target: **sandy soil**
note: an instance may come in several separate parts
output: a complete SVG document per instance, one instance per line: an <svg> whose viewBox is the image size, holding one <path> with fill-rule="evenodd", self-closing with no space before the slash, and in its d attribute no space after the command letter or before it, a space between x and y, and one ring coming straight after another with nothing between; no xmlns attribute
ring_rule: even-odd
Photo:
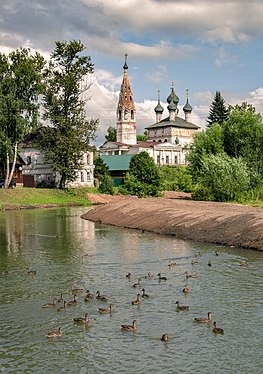
<svg viewBox="0 0 263 374"><path fill-rule="evenodd" d="M169 192L167 192L163 198L140 198L124 196L96 195L89 194L89 199L94 204L82 218L97 222L123 227L145 230L161 234L173 235L178 238L248 248L263 250L263 209L236 204L208 202L199 202L191 200L189 194Z"/></svg>

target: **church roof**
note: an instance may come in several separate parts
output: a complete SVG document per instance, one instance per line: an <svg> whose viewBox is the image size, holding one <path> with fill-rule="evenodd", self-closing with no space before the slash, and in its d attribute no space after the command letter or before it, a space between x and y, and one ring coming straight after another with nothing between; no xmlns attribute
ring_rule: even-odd
<svg viewBox="0 0 263 374"><path fill-rule="evenodd" d="M126 154L124 155L104 155L100 156L102 160L106 163L109 169L109 171L125 171L129 169L129 165L131 158L134 155L130 154Z"/></svg>
<svg viewBox="0 0 263 374"><path fill-rule="evenodd" d="M160 128L167 127L173 127L189 129L199 129L200 127L190 122L188 122L181 118L177 116L176 117L174 121L170 121L168 117L158 122L146 127L146 129Z"/></svg>

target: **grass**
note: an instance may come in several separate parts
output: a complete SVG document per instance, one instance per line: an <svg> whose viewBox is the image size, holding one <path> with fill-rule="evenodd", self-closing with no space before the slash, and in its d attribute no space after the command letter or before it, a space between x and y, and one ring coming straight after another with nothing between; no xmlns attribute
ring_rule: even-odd
<svg viewBox="0 0 263 374"><path fill-rule="evenodd" d="M87 192L95 193L98 190L95 188L81 188L60 190L56 189L34 188L18 187L14 189L0 189L0 210L14 209L18 209L21 207L42 207L47 205L68 206L73 205L86 206L91 205L87 197Z"/></svg>

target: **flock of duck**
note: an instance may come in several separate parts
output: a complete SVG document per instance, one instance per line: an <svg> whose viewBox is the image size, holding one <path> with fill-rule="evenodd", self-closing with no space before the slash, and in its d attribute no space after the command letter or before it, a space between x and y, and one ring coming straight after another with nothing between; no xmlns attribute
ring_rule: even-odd
<svg viewBox="0 0 263 374"><path fill-rule="evenodd" d="M78 304L77 297L78 294L84 292L84 289L74 285L71 290L72 300L68 301L64 300L64 293L60 293L60 297L54 298L51 302L43 304L41 308L57 308L57 312L63 312L66 308ZM209 311L205 317L196 317L192 320L197 323L208 324L212 324L212 331L216 334L224 334L224 330L220 327L217 327L216 321L213 321L213 314ZM131 305L138 305L141 303L141 299L147 299L151 296L146 293L145 288L141 286L141 276L137 282L132 285L133 288L138 289L143 293L138 292L136 299L131 301ZM87 289L84 299L85 302L90 302L94 299L104 302L108 302L108 298L97 291L95 295L88 290ZM74 317L73 322L77 324L86 325L90 324L90 320L87 313L85 313L84 317ZM131 324L123 324L119 327L124 331L136 331L137 327L137 321L134 319ZM103 314L109 313L111 314L113 310L114 304L110 303L108 307L101 307L97 308L98 313ZM57 338L63 335L61 327L60 326L57 330L50 332L45 336L48 338ZM178 311L189 311L189 305L181 305L179 301L175 302L177 312ZM186 284L189 278L197 278L197 273L195 272L190 273L186 270L184 273ZM158 273L157 278L159 282L164 282L168 279L160 273ZM165 333L161 336L160 341L169 342L169 335ZM186 294L190 292L189 287L187 284L183 287L182 292ZM155 278L152 273L148 272L144 277L146 279L151 279ZM248 267L248 262L244 260L239 265L242 267ZM36 271L27 269L27 273L31 275L36 275ZM169 261L168 265L170 268L178 264L175 262ZM191 265L198 264L198 259L196 258L191 261ZM129 271L126 276L130 282L131 278L131 274ZM207 264L208 268L212 266L211 260ZM196 257L201 256L200 251L194 256ZM219 254L216 250L215 255L218 256ZM58 306L59 302L63 305Z"/></svg>

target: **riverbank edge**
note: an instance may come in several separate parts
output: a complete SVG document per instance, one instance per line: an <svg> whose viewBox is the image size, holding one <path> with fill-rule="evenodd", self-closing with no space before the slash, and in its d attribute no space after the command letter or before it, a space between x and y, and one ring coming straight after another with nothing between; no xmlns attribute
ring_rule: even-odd
<svg viewBox="0 0 263 374"><path fill-rule="evenodd" d="M263 209L255 207L246 206L238 204L195 201L184 198L139 198L124 196L114 196L96 195L93 202L98 205L93 205L81 218L104 224L127 228L153 232L158 234L174 236L180 239L191 240L198 242L205 242L229 246L258 250L263 250ZM92 196L88 195L92 203Z"/></svg>

